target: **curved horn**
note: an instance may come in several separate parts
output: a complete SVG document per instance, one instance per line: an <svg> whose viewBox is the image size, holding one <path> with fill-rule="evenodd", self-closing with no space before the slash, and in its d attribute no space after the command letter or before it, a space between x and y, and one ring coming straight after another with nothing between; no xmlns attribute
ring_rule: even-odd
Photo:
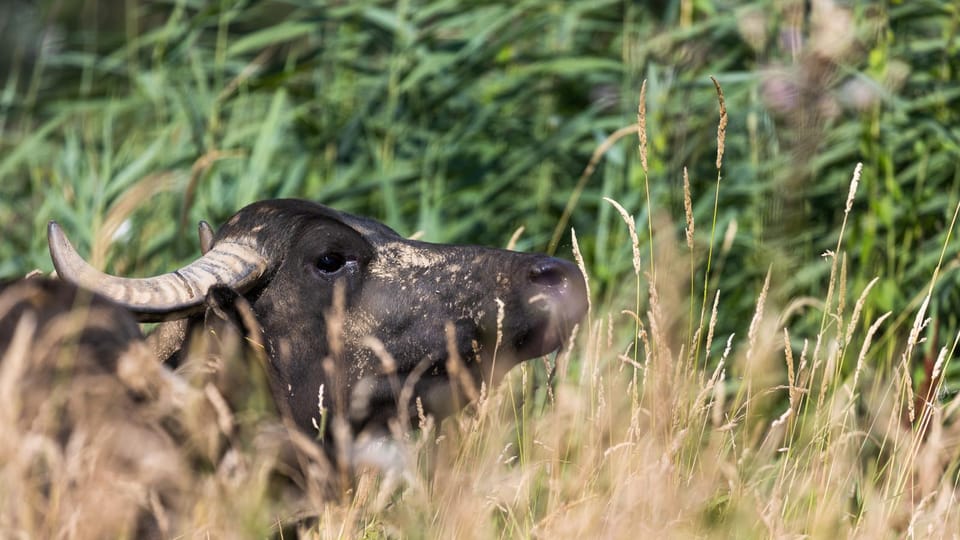
<svg viewBox="0 0 960 540"><path fill-rule="evenodd" d="M196 312L203 303L208 290L218 284L230 287L242 293L257 283L268 267L268 260L257 251L252 243L223 240L203 256L186 266L170 273L150 278L122 278L103 273L89 265L77 252L56 222L51 221L48 226L48 241L52 260L59 276L66 281L104 296L133 312L141 322L155 322L182 318Z"/></svg>

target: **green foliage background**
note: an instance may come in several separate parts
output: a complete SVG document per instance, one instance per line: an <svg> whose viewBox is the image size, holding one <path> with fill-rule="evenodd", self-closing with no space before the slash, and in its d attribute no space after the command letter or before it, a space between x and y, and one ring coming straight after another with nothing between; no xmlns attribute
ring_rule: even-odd
<svg viewBox="0 0 960 540"><path fill-rule="evenodd" d="M874 276L881 278L865 306L867 321L890 309L900 318L884 329L886 355L892 357L937 262L960 191L960 7L947 1L839 2L672 0L653 2L578 0L396 1L244 0L15 0L0 7L0 154L0 277L17 277L34 268L51 269L44 241L46 221L59 219L81 251L117 274L144 275L167 271L198 253L193 225L202 218L218 224L251 200L300 196L381 219L405 235L421 230L427 240L503 245L519 226L525 227L518 249L545 250L590 156L616 129L635 123L640 85L646 79L651 207L683 245L682 169L689 168L697 227L697 257L704 261L712 217L718 109L711 74L722 84L729 116L716 233L736 232L715 263L725 324L740 328L750 318L763 275L772 268L771 301L782 305L807 295L822 299L830 266L818 256L836 243L854 164L864 162L864 172L845 242L849 249L847 287L853 299ZM632 298L629 240L619 215L602 198L615 198L643 224L649 217L635 135L610 146L577 200L569 225L576 228L600 303ZM960 303L955 236L932 301L933 324L947 337L956 332ZM819 326L820 314L807 308L794 315ZM559 249L570 253L568 234Z"/></svg>

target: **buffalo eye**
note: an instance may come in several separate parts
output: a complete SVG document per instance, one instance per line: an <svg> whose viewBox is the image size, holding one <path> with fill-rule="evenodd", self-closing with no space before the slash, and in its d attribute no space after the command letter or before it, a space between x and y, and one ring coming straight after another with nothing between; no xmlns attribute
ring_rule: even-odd
<svg viewBox="0 0 960 540"><path fill-rule="evenodd" d="M348 261L342 254L336 253L328 253L320 256L315 262L315 268L322 273L329 274L335 273L344 267Z"/></svg>

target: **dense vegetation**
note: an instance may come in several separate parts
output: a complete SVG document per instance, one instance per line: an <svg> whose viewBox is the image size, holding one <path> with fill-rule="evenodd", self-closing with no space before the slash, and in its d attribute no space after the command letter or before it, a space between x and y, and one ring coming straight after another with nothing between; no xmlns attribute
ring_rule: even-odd
<svg viewBox="0 0 960 540"><path fill-rule="evenodd" d="M304 197L383 220L403 234L419 232L428 240L504 245L520 226L519 249L571 251L571 226L590 279L595 311L549 394L524 377L522 407L510 409L512 392L498 395L506 416L491 407L452 424L435 476L414 479L396 506L357 497L326 513L321 532L361 527L374 536L426 529L447 534L459 518L481 534L512 536L600 528L618 536L638 522L653 530L715 534L765 526L768 534L891 531L905 532L929 517L933 532L956 530L955 485L958 463L950 438L960 367L951 363L960 317L959 245L952 222L960 196L960 9L951 2L717 1L368 1L16 0L0 6L0 147L0 277L51 268L43 235L47 220L57 218L96 264L126 275L158 274L190 259L198 250L193 227L200 218L217 224L247 202L268 197ZM717 156L720 115L712 76L720 83L726 112L722 164ZM644 80L646 152L638 153L637 109ZM683 170L689 177L694 234L687 245ZM617 208L603 198L616 200L640 231L634 238ZM847 197L857 163L864 164L853 199ZM715 373L729 336L733 335L731 358ZM579 514L565 530L558 514ZM707 323L718 290L715 324ZM475 439L471 421L488 430ZM662 498L637 502L662 488Z"/></svg>

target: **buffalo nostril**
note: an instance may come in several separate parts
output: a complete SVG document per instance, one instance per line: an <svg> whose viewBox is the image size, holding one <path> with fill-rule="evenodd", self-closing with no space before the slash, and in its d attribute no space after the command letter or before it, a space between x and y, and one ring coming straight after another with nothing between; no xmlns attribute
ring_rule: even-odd
<svg viewBox="0 0 960 540"><path fill-rule="evenodd" d="M530 269L529 277L531 282L536 285L550 287L560 286L566 281L567 277L565 272L559 261L549 260L536 263Z"/></svg>

